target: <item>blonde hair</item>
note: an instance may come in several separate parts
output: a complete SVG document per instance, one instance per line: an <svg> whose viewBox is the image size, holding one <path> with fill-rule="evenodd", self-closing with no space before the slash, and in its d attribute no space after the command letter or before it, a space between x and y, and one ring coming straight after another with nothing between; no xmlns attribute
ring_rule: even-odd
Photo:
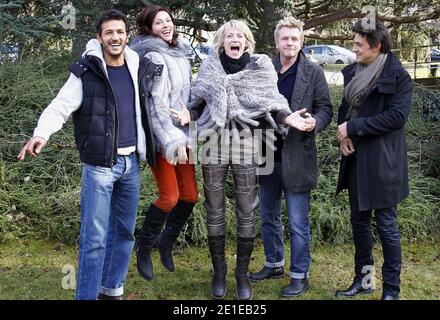
<svg viewBox="0 0 440 320"><path fill-rule="evenodd" d="M278 21L274 33L275 43L278 39L280 30L284 27L291 28L297 28L301 33L301 39L302 43L304 40L304 29L303 31L304 22L300 20L293 17L286 17Z"/></svg>
<svg viewBox="0 0 440 320"><path fill-rule="evenodd" d="M221 26L216 33L214 37L213 44L213 49L219 56L223 48L224 39L227 33L231 28L235 28L244 34L246 39L246 46L244 52L248 52L250 54L254 53L255 45L255 40L253 35L250 29L245 21L241 20L230 20Z"/></svg>

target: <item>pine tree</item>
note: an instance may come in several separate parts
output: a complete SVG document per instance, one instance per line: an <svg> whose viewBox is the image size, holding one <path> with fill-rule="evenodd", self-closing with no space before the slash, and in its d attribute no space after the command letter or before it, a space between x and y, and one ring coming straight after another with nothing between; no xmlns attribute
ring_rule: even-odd
<svg viewBox="0 0 440 320"><path fill-rule="evenodd" d="M22 47L34 48L45 42L45 40L60 34L61 33L59 21L62 19L60 1L44 1L27 1L23 0L5 1L0 1L0 43L18 44Z"/></svg>

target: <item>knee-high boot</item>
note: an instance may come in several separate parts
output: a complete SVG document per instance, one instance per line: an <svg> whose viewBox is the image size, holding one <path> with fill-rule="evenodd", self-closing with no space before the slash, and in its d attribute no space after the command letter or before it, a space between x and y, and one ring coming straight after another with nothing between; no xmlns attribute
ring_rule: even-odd
<svg viewBox="0 0 440 320"><path fill-rule="evenodd" d="M253 250L254 246L254 237L247 238L243 237L237 237L237 253L235 274L236 282L236 295L239 300L248 300L252 299L252 288L248 276L248 272L249 264Z"/></svg>
<svg viewBox="0 0 440 320"><path fill-rule="evenodd" d="M225 235L218 236L208 236L208 241L212 264L214 273L213 274L211 289L212 296L216 299L222 299L225 297L227 289L226 282L227 266L225 258Z"/></svg>
<svg viewBox="0 0 440 320"><path fill-rule="evenodd" d="M168 214L164 212L157 207L153 204L151 204L148 210L140 232L140 235L136 243L137 269L141 276L147 280L152 280L154 275L153 272L153 267L151 257L151 253L154 241L160 232L163 226Z"/></svg>
<svg viewBox="0 0 440 320"><path fill-rule="evenodd" d="M192 212L195 205L195 203L190 203L180 200L179 200L176 205L169 214L167 218L165 228L159 235L156 239L156 243L155 244L158 249L160 254L160 258L163 265L169 272L174 272L175 268L172 253L172 248L182 229Z"/></svg>

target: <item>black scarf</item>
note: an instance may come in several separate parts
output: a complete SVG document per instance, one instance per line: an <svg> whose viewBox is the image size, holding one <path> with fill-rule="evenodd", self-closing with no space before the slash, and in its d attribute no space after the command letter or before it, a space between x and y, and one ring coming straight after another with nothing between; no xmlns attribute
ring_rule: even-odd
<svg viewBox="0 0 440 320"><path fill-rule="evenodd" d="M243 70L246 65L250 60L250 54L246 52L238 59L234 59L228 56L225 52L226 51L222 51L220 55L220 60L224 70L227 74L233 74L242 70Z"/></svg>

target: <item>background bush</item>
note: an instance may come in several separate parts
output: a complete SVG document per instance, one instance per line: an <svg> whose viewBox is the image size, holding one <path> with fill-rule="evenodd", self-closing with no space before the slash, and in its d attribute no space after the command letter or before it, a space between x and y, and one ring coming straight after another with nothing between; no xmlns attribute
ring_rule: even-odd
<svg viewBox="0 0 440 320"><path fill-rule="evenodd" d="M81 178L81 164L74 143L71 118L62 130L53 136L41 155L35 159L19 162L15 159L23 144L31 135L40 113L55 96L68 76L67 68L73 58L68 56L35 55L13 63L7 61L0 65L0 241L4 242L24 236L50 239L74 244L78 239L80 222L79 201ZM440 190L438 180L440 175L439 132L438 120L440 100L439 92L416 87L411 119L407 125L409 150L410 188L411 194L399 207L399 225L403 238L410 240L430 237L440 229L440 216L438 205ZM313 243L324 241L340 243L351 240L347 193L335 197L339 160L339 154L335 137L336 125L334 121L318 138L320 176L318 187L312 194L310 218ZM192 216L180 239L181 243L203 244L207 237L205 222L206 214L203 205L203 188L200 165L197 165L197 175L200 198ZM156 185L148 167L142 164L142 188L139 206L138 227L142 224L144 216L143 212L156 197ZM227 234L230 239L235 238L234 186L229 175L226 188ZM331 93L335 115L341 99L341 87L331 87Z"/></svg>

